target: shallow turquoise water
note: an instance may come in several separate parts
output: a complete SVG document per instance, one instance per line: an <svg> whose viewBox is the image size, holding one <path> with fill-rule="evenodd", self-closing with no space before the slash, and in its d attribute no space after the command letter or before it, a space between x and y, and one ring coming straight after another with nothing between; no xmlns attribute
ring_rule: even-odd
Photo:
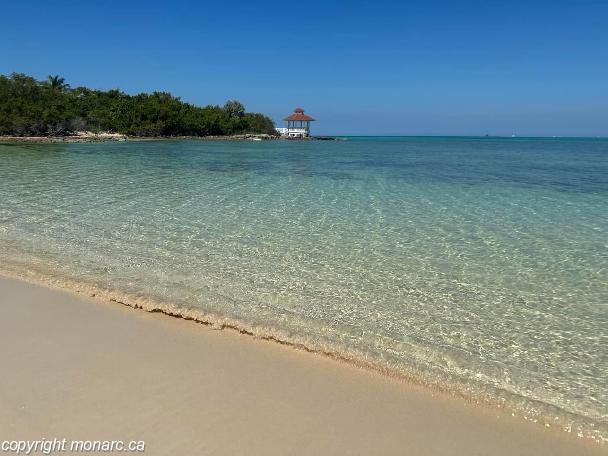
<svg viewBox="0 0 608 456"><path fill-rule="evenodd" d="M530 417L600 439L608 436L608 140L582 139L384 138L353 138L334 142L136 142L93 144L0 146L0 260L6 268L32 270L103 288L144 302L169 303L174 313L200 312L201 318L236 325L257 333L370 362L442 387L504 404Z"/></svg>

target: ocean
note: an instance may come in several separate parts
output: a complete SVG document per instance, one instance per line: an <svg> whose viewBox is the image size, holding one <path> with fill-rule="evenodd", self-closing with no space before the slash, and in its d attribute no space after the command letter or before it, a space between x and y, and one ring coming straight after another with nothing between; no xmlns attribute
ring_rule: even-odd
<svg viewBox="0 0 608 456"><path fill-rule="evenodd" d="M598 440L608 440L608 139L549 138L348 137L338 141L134 141L113 143L0 145L0 268L8 272L107 296L127 304L196 319L220 328L228 327L319 352L506 409L525 418Z"/></svg>

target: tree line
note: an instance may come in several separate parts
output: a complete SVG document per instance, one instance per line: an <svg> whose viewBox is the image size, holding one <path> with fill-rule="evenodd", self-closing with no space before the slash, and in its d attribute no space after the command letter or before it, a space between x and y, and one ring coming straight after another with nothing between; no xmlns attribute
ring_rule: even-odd
<svg viewBox="0 0 608 456"><path fill-rule="evenodd" d="M60 76L50 76L42 82L24 74L14 73L8 76L0 75L0 135L27 136L47 136L68 135L78 131L113 132L136 136L201 136L258 133L276 134L272 120L263 114L246 112L244 106L239 101L228 101L222 106L211 105L203 107L194 106L166 92L143 93L136 95L128 95L119 90L100 91L82 87L71 88Z"/></svg>

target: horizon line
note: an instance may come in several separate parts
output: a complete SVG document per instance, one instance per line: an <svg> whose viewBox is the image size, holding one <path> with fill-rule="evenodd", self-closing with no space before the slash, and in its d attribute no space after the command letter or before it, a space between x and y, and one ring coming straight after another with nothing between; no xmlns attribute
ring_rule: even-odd
<svg viewBox="0 0 608 456"><path fill-rule="evenodd" d="M426 137L449 138L483 138L522 139L529 139L533 138L542 139L608 139L608 135L524 135L494 135L464 134L460 135L456 134L316 134L310 136L323 136L346 137L415 137L422 138Z"/></svg>

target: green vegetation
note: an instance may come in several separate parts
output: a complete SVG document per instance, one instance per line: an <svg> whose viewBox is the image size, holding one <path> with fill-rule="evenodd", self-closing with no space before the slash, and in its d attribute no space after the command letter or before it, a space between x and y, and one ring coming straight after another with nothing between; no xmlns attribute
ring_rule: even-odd
<svg viewBox="0 0 608 456"><path fill-rule="evenodd" d="M31 136L68 135L74 131L114 132L138 136L199 136L259 133L275 134L274 125L271 119L259 113L246 113L243 105L237 101L228 101L223 107L217 106L198 107L184 102L168 93L156 92L149 94L128 95L118 90L102 91L83 87L71 88L60 76L51 76L45 81L38 81L24 74L13 73L9 76L0 75L0 135Z"/></svg>

